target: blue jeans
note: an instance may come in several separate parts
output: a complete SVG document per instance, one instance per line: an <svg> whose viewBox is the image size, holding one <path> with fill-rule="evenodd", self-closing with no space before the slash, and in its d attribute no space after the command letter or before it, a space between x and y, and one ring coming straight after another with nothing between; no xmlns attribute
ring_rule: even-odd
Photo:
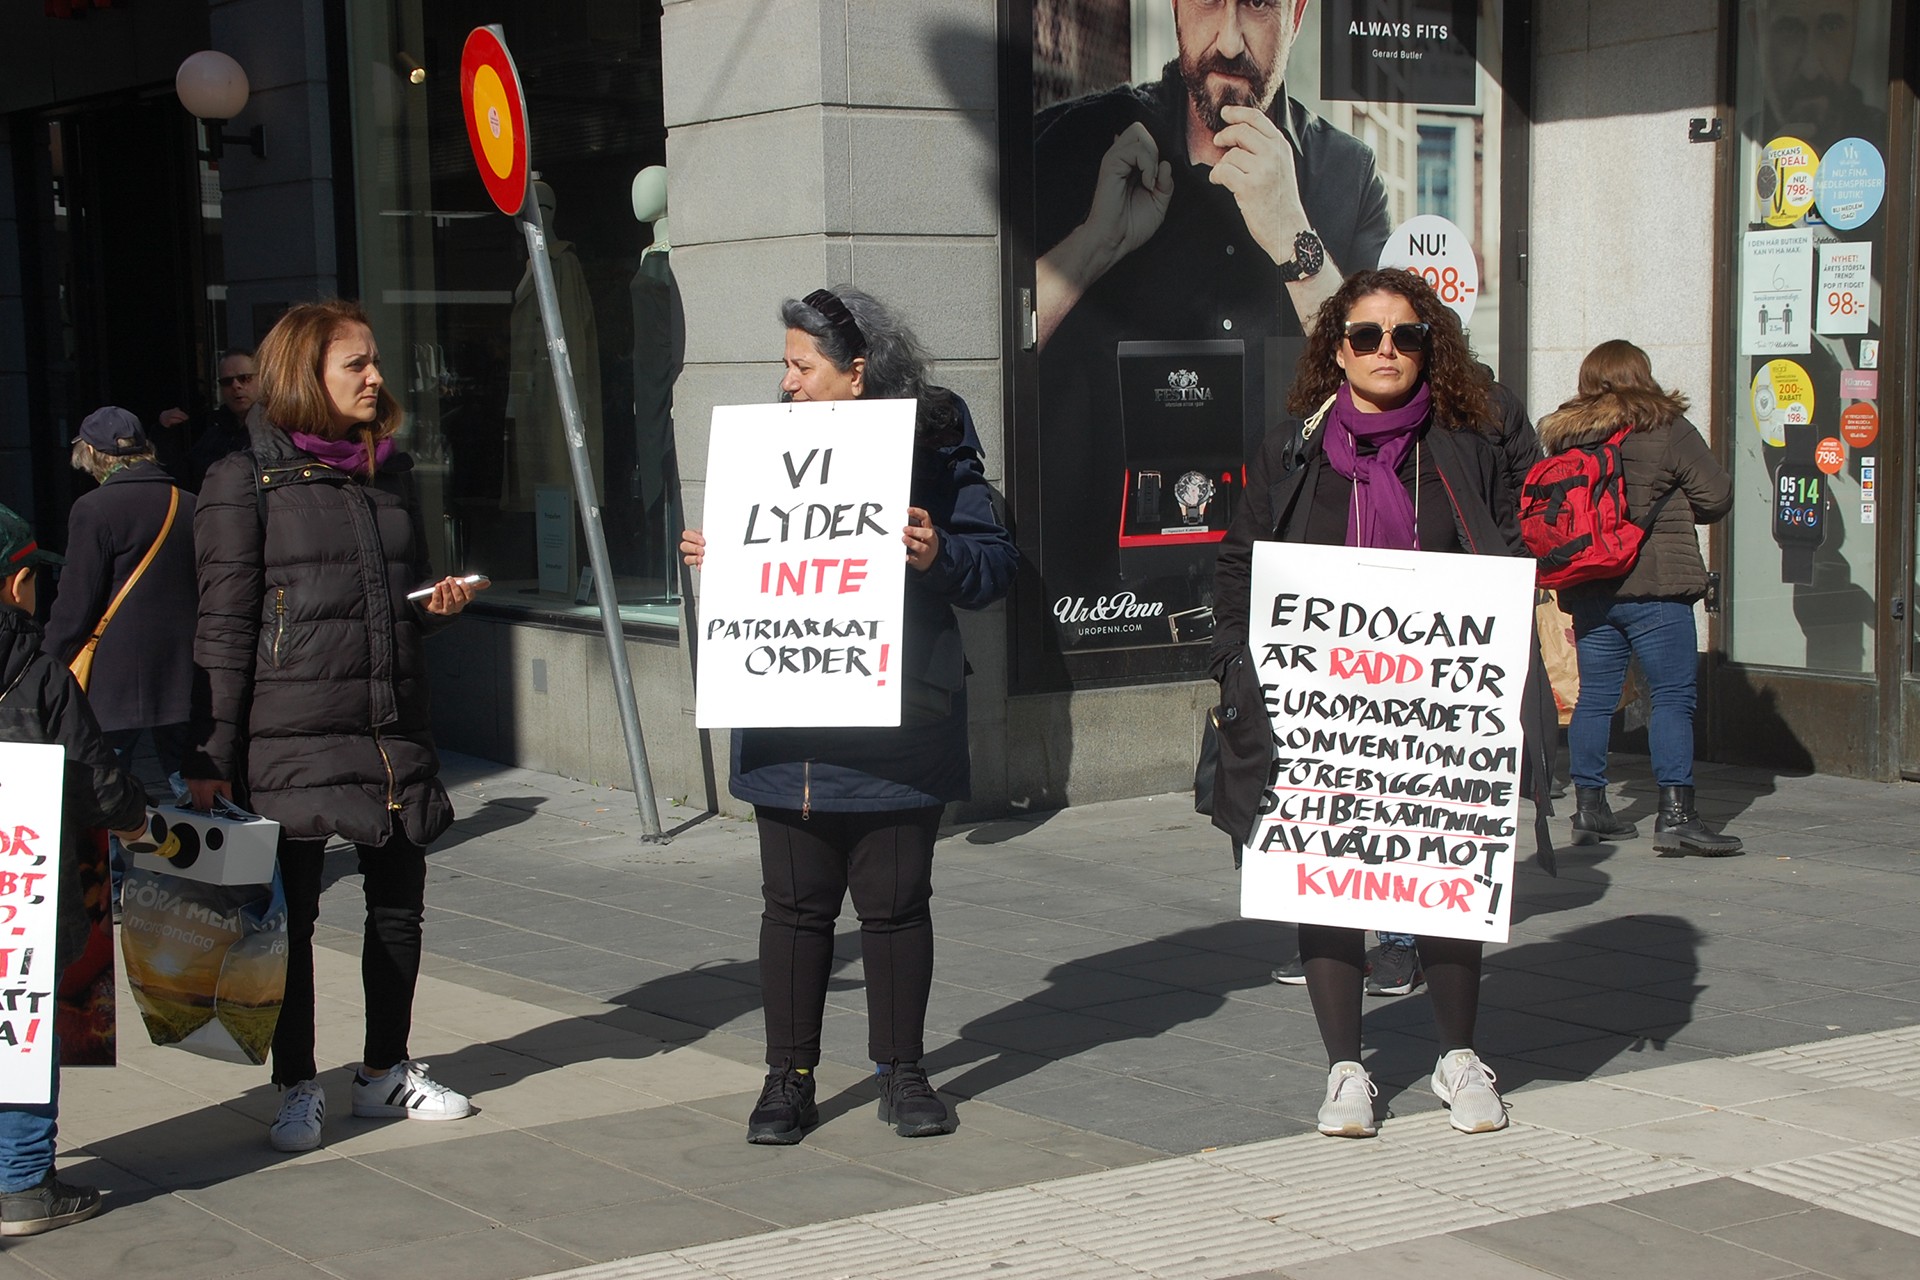
<svg viewBox="0 0 1920 1280"><path fill-rule="evenodd" d="M1656 783L1661 786L1693 786L1693 720L1697 699L1697 648L1694 612L1691 604L1670 600L1572 601L1570 608L1577 647L1580 689L1568 730L1571 778L1577 787L1604 788L1611 720L1620 698L1630 658L1637 658L1649 687L1652 707L1648 730L1651 759Z"/></svg>
<svg viewBox="0 0 1920 1280"><path fill-rule="evenodd" d="M58 1041L56 1036L46 1048L55 1058L50 1098L47 1104L35 1106L16 1105L0 1107L0 1194L10 1194L36 1187L54 1167L59 1089Z"/></svg>

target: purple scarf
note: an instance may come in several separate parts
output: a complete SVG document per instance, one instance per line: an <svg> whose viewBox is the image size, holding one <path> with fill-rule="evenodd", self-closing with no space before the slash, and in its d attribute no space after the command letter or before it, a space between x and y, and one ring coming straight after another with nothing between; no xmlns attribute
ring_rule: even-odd
<svg viewBox="0 0 1920 1280"><path fill-rule="evenodd" d="M1429 386L1423 382L1409 402L1397 409L1374 413L1363 413L1354 406L1348 385L1341 385L1329 414L1324 446L1327 458L1338 474L1354 482L1345 545L1412 550L1418 549L1414 503L1398 474L1399 465L1414 446L1429 415L1432 400ZM1367 440L1375 446L1373 453L1361 453L1357 440Z"/></svg>
<svg viewBox="0 0 1920 1280"><path fill-rule="evenodd" d="M369 432L363 429L352 436L336 440L298 431L290 432L290 438L295 446L334 469L372 478L377 470L386 466L397 449L392 438L382 439L373 444L372 464L369 465Z"/></svg>

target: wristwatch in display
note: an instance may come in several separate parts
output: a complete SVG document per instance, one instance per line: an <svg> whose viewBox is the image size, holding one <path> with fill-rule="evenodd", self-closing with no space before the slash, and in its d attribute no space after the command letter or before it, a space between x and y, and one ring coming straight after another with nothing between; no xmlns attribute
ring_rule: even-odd
<svg viewBox="0 0 1920 1280"><path fill-rule="evenodd" d="M1282 282L1292 282L1310 279L1321 271L1325 263L1325 251L1323 243L1317 233L1310 229L1297 233L1294 239L1294 258L1289 262L1279 264L1278 273Z"/></svg>
<svg viewBox="0 0 1920 1280"><path fill-rule="evenodd" d="M1179 506L1184 523L1189 526L1204 525L1207 507L1216 492L1216 483L1200 472L1191 470L1181 475L1175 483L1174 496Z"/></svg>
<svg viewBox="0 0 1920 1280"><path fill-rule="evenodd" d="M1159 529L1164 523L1161 504L1162 500L1162 473L1156 470L1142 470L1136 477L1131 501L1130 524L1137 528Z"/></svg>
<svg viewBox="0 0 1920 1280"><path fill-rule="evenodd" d="M1814 553L1826 538L1826 502L1828 478L1815 464L1814 453L1817 430L1811 423L1784 425L1785 452L1775 471L1772 532L1782 556L1782 583L1809 585L1813 582Z"/></svg>

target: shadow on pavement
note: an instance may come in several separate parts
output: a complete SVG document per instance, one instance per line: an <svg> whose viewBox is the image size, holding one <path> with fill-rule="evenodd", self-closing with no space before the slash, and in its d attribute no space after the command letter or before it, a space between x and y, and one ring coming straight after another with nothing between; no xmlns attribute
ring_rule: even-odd
<svg viewBox="0 0 1920 1280"><path fill-rule="evenodd" d="M1018 1080L1053 1062L1109 1045L1151 1039L1220 1012L1233 992L1263 988L1271 984L1274 922L1240 919L1189 929L1061 963L1047 973L1043 987L959 1028L959 1039L931 1052L925 1064L935 1075L964 1071L940 1082L942 1091L967 1099Z"/></svg>

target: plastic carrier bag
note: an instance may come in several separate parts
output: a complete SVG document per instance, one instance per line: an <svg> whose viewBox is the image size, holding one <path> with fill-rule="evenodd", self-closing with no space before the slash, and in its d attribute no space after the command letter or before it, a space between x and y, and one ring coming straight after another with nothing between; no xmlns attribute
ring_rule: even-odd
<svg viewBox="0 0 1920 1280"><path fill-rule="evenodd" d="M132 993L152 1041L231 1062L259 1065L266 1062L284 998L288 950L286 904L277 865L265 863L266 883L217 883L202 878L221 860L213 857L187 866L185 874L153 869L158 859L136 854L124 881L121 947ZM278 825L232 811L218 818L162 810L177 833L221 853L260 840L277 840ZM206 839L212 831L232 832L236 820L251 828L240 837ZM263 870L256 862L248 872L257 879Z"/></svg>

